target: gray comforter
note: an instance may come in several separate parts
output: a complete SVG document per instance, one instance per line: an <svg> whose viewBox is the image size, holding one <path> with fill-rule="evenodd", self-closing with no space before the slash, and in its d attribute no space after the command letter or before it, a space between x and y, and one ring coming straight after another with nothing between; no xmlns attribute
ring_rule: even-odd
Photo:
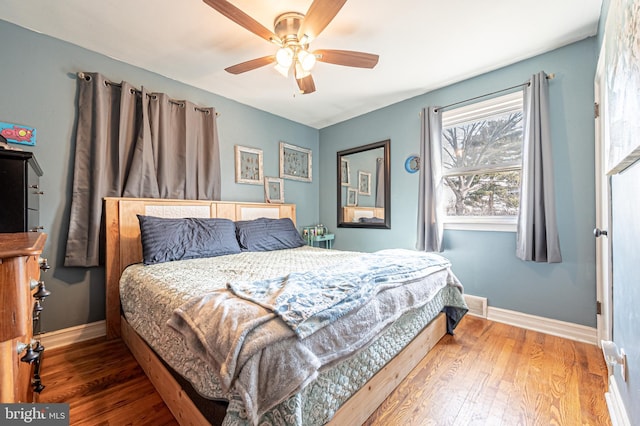
<svg viewBox="0 0 640 426"><path fill-rule="evenodd" d="M319 371L354 354L366 346L406 311L423 306L445 285L462 287L449 268L447 261L425 268L423 274L413 274L408 281L380 280L385 284L376 287L363 302L353 305L352 309L304 338L300 338L266 303L258 304L237 296L229 289L221 289L193 298L175 311L168 324L185 337L188 347L213 367L226 391L232 389L242 397L248 415L255 425L263 413L299 391L317 377ZM406 251L407 258L415 259L416 251Z"/></svg>

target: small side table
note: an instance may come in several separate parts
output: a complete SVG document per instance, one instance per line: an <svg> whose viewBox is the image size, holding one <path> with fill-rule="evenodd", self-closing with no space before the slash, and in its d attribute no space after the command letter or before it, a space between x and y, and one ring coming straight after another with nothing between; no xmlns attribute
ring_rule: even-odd
<svg viewBox="0 0 640 426"><path fill-rule="evenodd" d="M324 242L324 246L327 250L332 248L333 241L335 237L334 234L326 234L321 236L311 235L307 238L307 244L311 246L316 246L315 243L317 242L319 248L321 242Z"/></svg>

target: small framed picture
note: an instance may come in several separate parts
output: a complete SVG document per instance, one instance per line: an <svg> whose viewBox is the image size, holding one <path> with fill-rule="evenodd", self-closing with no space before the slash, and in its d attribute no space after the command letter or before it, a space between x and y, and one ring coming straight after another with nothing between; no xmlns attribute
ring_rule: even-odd
<svg viewBox="0 0 640 426"><path fill-rule="evenodd" d="M358 198L358 190L355 188L347 188L347 206L357 206Z"/></svg>
<svg viewBox="0 0 640 426"><path fill-rule="evenodd" d="M263 150L236 145L235 148L235 179L236 183L255 184L263 184Z"/></svg>
<svg viewBox="0 0 640 426"><path fill-rule="evenodd" d="M280 142L280 178L296 180L308 182L312 182L312 150L288 144L284 142Z"/></svg>
<svg viewBox="0 0 640 426"><path fill-rule="evenodd" d="M284 180L276 177L264 177L265 203L284 203Z"/></svg>
<svg viewBox="0 0 640 426"><path fill-rule="evenodd" d="M371 195L371 173L363 171L358 171L358 193L361 195L367 195L367 196Z"/></svg>
<svg viewBox="0 0 640 426"><path fill-rule="evenodd" d="M350 164L349 159L343 158L341 158L341 182L342 186L347 186L347 188L350 184Z"/></svg>

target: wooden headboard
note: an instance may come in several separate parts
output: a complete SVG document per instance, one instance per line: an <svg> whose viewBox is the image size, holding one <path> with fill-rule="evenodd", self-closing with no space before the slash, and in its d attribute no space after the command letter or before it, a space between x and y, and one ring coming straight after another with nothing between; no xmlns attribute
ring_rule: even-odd
<svg viewBox="0 0 640 426"><path fill-rule="evenodd" d="M234 221L255 219L259 217L278 218L289 218L296 224L296 206L292 204L275 204L239 202L190 200L148 199L129 198L105 198L106 248L106 262L105 266L106 278L106 330L108 339L120 336L120 306L119 279L126 266L142 261L142 249L137 214L163 217L195 217L226 218Z"/></svg>
<svg viewBox="0 0 640 426"><path fill-rule="evenodd" d="M368 207L363 207L356 206L352 207L343 207L343 222L358 222L360 218L377 218L384 219L384 208Z"/></svg>

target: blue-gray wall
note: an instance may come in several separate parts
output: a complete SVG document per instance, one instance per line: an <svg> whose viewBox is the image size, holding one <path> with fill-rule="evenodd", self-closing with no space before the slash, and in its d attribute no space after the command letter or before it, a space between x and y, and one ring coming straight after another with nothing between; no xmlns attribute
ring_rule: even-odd
<svg viewBox="0 0 640 426"><path fill-rule="evenodd" d="M637 162L623 172L611 177L612 203L612 227L609 238L612 242L613 274L613 340L619 348L624 349L627 355L628 369L628 379L625 383L617 367L615 370L616 381L621 398L632 425L640 424L640 355L640 315L637 310L640 305L640 266L638 262L638 248L640 240L640 224L638 220L638 211L640 211L640 163ZM603 43L606 19L609 13L610 0L604 0L599 26L598 38L599 46Z"/></svg>
<svg viewBox="0 0 640 426"><path fill-rule="evenodd" d="M74 148L73 138L76 113L76 71L98 71L113 81L125 80L138 87L143 85L151 91L163 92L175 99L188 99L199 105L215 107L220 113L218 125L221 150L222 200L264 201L264 190L262 185L236 184L234 180L234 144L264 149L264 176L279 176L279 140L318 151L318 130L254 109L225 98L212 94L58 40L32 32L0 20L0 117L0 121L29 125L37 129L37 147L22 147L33 151L44 173L41 183L45 193L40 204L41 223L49 235L44 254L53 268L43 276L47 285L53 293L45 302L42 325L44 330L50 331L104 319L104 268L66 268L62 267L70 206ZM286 202L296 203L299 226L316 223L318 219L319 180L315 178L313 183L286 180L284 184Z"/></svg>
<svg viewBox="0 0 640 426"><path fill-rule="evenodd" d="M590 39L482 76L402 102L318 131L80 48L0 21L0 52L4 58L17 58L0 66L3 98L0 102L0 120L30 125L38 129L38 144L33 150L45 172L42 222L50 235L46 251L54 268L46 279L55 295L48 299L43 324L51 330L103 319L103 268L88 269L62 268L69 207L73 157L73 135L75 112L76 72L81 70L101 72L114 81L126 80L136 85L167 93L176 99L187 98L199 104L215 106L220 112L219 123L222 163L222 199L263 200L262 186L234 184L233 145L238 144L264 149L265 175L276 176L278 171L278 141L283 141L314 149L314 183L285 181L285 200L298 204L298 223L302 226L320 221L336 232L336 248L370 251L387 247L414 248L417 204L417 175L405 173L403 166L406 156L419 152L419 111L423 106L447 104L522 82L539 70L556 73L556 78L551 81L552 122L561 244L565 261L559 265L543 265L521 262L514 257L515 237L514 233L445 231L446 255L450 257L469 293L488 297L490 305L591 326L595 325L595 294L594 251L590 233L594 223L592 89L596 53L594 40ZM336 151L391 138L392 179L392 230L336 229Z"/></svg>
<svg viewBox="0 0 640 426"><path fill-rule="evenodd" d="M596 323L595 249L592 232L595 220L594 179L594 159L593 86L596 64L596 38L590 38L574 44L469 80L401 102L356 118L320 130L320 220L336 234L334 248L371 251L391 247L414 248L416 243L418 184L418 174L407 174L403 165L407 156L419 152L420 110L425 106L445 105L525 82L533 74L542 70L556 75L550 82L551 120L558 222L563 261L559 264L539 264L521 261L515 257L515 232L444 231L445 255L452 260L456 272L469 294L487 297L490 306L502 308L593 327ZM385 139L391 139L391 230L371 230L336 228L336 196L336 151Z"/></svg>
<svg viewBox="0 0 640 426"><path fill-rule="evenodd" d="M236 144L264 149L265 176L278 176L278 142L282 140L314 150L314 183L285 181L285 199L298 205L298 226L322 222L336 234L335 248L369 251L390 247L415 247L418 176L403 171L406 157L419 151L419 110L427 105L444 105L520 83L539 70L557 75L550 83L557 205L563 263L551 265L522 262L515 258L515 234L507 232L445 231L445 253L451 260L468 293L488 297L489 305L595 327L595 250L591 231L595 223L594 174L593 78L610 0L604 0L598 36L537 57L361 116L318 131L86 50L0 21L0 121L20 123L38 128L38 145L33 149L45 173L42 184L46 193L42 203L41 219L50 237L45 252L54 268L44 277L54 293L47 301L43 317L44 328L53 330L104 319L104 281L102 268L80 269L62 267L71 191L76 71L98 71L115 81L121 80L218 109L221 113L219 120L222 166L222 198L228 200L262 201L262 186L234 184L233 148ZM345 229L336 227L336 151L391 138L392 182L392 230ZM640 302L636 248L640 233L631 211L638 208L639 164L612 179L613 190L628 200L613 213L621 232L632 232L627 251L614 251L615 260L631 271L616 275L614 283L614 339L629 355L630 380L626 384L618 377L622 397L633 424L640 423L640 406L630 403L640 398L640 320L636 312Z"/></svg>

